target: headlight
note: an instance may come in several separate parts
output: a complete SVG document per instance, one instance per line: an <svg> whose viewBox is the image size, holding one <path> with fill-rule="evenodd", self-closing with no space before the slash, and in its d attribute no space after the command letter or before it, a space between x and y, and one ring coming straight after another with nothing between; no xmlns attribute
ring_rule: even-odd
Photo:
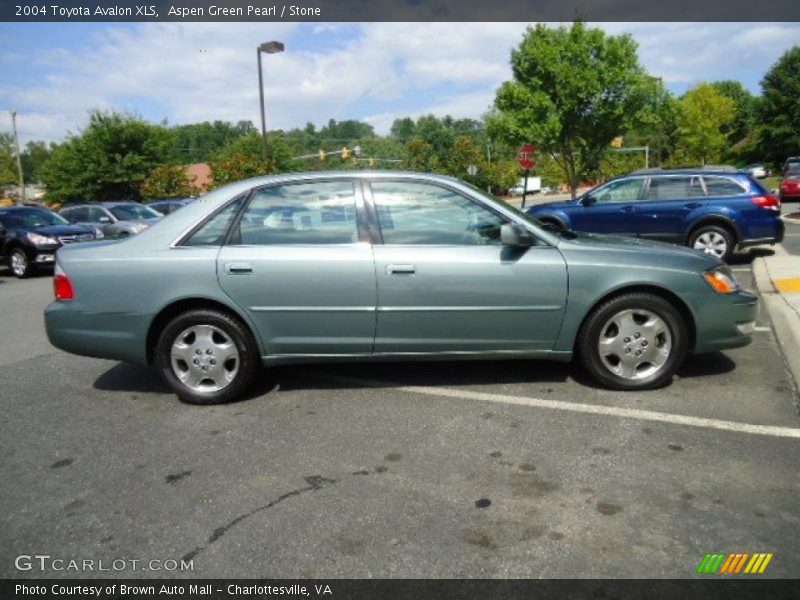
<svg viewBox="0 0 800 600"><path fill-rule="evenodd" d="M739 290L739 284L727 267L720 267L703 273L703 277L714 291L721 294L731 294Z"/></svg>
<svg viewBox="0 0 800 600"><path fill-rule="evenodd" d="M52 245L57 245L59 241L54 238L30 232L27 235L28 240L37 246Z"/></svg>

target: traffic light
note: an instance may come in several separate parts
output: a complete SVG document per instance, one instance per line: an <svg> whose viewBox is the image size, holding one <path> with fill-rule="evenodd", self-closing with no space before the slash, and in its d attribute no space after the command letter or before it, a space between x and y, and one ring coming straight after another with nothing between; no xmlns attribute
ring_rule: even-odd
<svg viewBox="0 0 800 600"><path fill-rule="evenodd" d="M347 147L343 147L341 155L343 157L341 158L347 160L350 156L351 152Z"/></svg>
<svg viewBox="0 0 800 600"><path fill-rule="evenodd" d="M369 158L369 163L370 167L376 166L375 165L375 159L372 157Z"/></svg>
<svg viewBox="0 0 800 600"><path fill-rule="evenodd" d="M611 142L611 146L617 148L621 148L623 145L623 137L619 136L614 138Z"/></svg>
<svg viewBox="0 0 800 600"><path fill-rule="evenodd" d="M325 161L326 157L326 152L322 149L320 149L319 152L319 160L321 161Z"/></svg>

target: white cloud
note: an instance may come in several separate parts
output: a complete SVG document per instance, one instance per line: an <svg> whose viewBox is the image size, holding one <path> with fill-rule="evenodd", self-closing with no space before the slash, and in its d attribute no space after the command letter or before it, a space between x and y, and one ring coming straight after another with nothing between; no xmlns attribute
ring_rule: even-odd
<svg viewBox="0 0 800 600"><path fill-rule="evenodd" d="M367 118L380 131L387 131L396 116L449 113L457 117L478 117L487 109L499 84L510 76L509 51L518 43L526 23L381 23L314 25L247 23L155 23L125 27L109 25L93 37L62 48L43 50L26 58L40 79L33 85L7 79L0 83L0 104L18 107L22 139L59 139L83 125L89 108L127 108L155 119L167 117L172 124L205 120L259 120L255 46L268 39L286 40L287 52L264 57L268 127L299 127L309 120L320 125L330 118ZM800 39L800 24L672 23L600 24L610 32L631 31L639 43L641 60L649 71L671 84L687 85L703 79L748 78L754 83L781 53ZM6 63L20 60L9 52L1 52Z"/></svg>

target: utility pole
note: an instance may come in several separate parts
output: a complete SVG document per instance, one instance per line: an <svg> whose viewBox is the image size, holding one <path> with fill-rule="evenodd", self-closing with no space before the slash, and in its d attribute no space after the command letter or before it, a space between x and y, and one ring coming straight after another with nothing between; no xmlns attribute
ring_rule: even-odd
<svg viewBox="0 0 800 600"><path fill-rule="evenodd" d="M16 158L18 173L20 195L17 200L17 204L24 204L26 200L26 196L24 182L21 160L19 141L16 123L16 110L10 110L14 135L16 152Z"/></svg>

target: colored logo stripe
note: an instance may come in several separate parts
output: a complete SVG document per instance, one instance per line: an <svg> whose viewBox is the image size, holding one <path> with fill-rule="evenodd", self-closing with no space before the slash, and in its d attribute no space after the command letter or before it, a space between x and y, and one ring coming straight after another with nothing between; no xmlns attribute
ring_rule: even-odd
<svg viewBox="0 0 800 600"><path fill-rule="evenodd" d="M763 574L767 566L773 557L773 553L755 553L751 555L748 553L707 553L704 557L697 569L697 574L737 574L741 573L750 574Z"/></svg>

